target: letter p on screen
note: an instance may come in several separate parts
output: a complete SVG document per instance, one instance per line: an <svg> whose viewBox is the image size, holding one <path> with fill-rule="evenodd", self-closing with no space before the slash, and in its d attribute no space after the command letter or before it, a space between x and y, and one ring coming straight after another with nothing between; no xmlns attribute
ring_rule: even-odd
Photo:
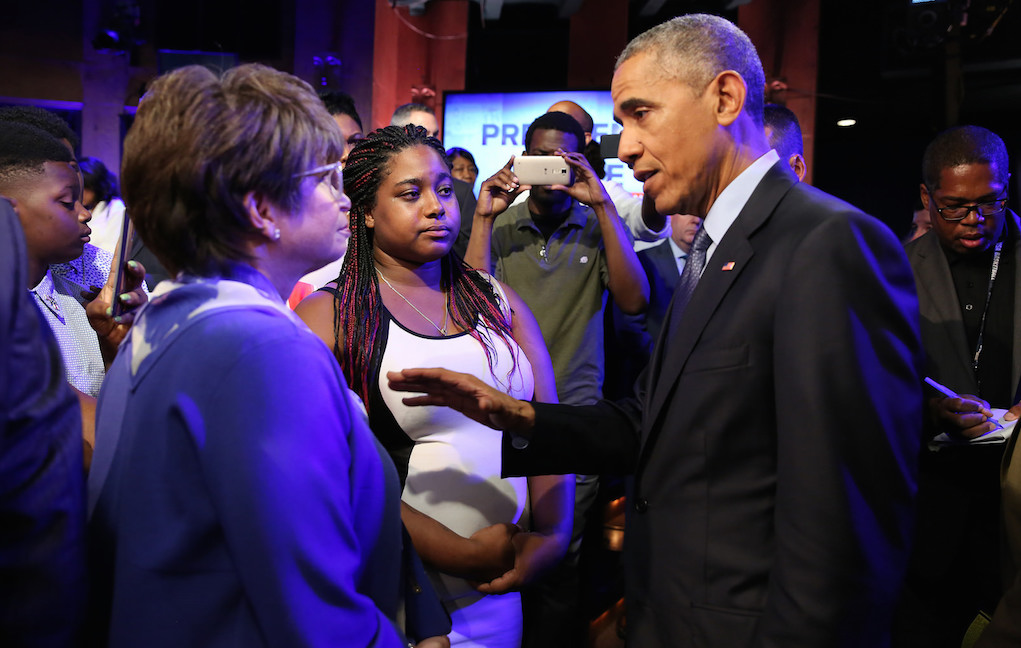
<svg viewBox="0 0 1021 648"><path fill-rule="evenodd" d="M482 129L482 145L485 146L488 142L488 140L497 137L500 131L498 125L494 124L483 124Z"/></svg>

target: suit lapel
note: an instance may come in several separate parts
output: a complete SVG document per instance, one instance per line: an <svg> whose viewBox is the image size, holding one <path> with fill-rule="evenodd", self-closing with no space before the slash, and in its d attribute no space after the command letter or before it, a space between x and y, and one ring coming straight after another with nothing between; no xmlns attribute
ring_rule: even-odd
<svg viewBox="0 0 1021 648"><path fill-rule="evenodd" d="M677 268L677 261L673 255L673 249L669 242L664 241L662 244L650 249L650 257L663 278L670 281L672 285L676 285L679 275Z"/></svg>
<svg viewBox="0 0 1021 648"><path fill-rule="evenodd" d="M968 376L970 386L966 388L963 384L953 387L959 391L977 391L971 367L971 358L957 294L945 255L940 248L936 233L931 233L918 253L919 260L916 271L918 275L918 291L925 294L924 302L929 304L928 312L923 312L921 316L940 323L939 329L945 337L943 348L953 349L958 365L960 380Z"/></svg>
<svg viewBox="0 0 1021 648"><path fill-rule="evenodd" d="M770 168L708 261L688 304L677 323L673 323L673 300L670 315L664 323L663 330L653 356L654 362L648 385L649 400L645 409L645 436L642 451L643 458L654 442L659 428L656 424L682 373L685 365L711 317L734 284L743 273L755 251L748 238L764 224L783 196L795 182L792 174L785 173L778 164Z"/></svg>

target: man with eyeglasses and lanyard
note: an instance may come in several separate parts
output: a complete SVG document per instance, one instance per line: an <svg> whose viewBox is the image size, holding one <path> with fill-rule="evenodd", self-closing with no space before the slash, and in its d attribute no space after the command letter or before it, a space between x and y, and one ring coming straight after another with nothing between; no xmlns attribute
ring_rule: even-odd
<svg viewBox="0 0 1021 648"><path fill-rule="evenodd" d="M893 646L958 646L978 611L992 612L1001 593L999 562L999 468L1006 440L985 436L999 427L989 408L1009 409L1018 402L1018 387L1021 376L1021 344L1015 344L1020 324L1015 294L1021 272L1018 216L1007 208L1009 162L1003 139L981 126L960 126L938 134L923 154L921 200L932 221L932 230L905 246L918 287L922 340L927 356L927 376L960 395L957 399L931 389L926 394L926 437L920 464L916 541L895 629Z"/></svg>

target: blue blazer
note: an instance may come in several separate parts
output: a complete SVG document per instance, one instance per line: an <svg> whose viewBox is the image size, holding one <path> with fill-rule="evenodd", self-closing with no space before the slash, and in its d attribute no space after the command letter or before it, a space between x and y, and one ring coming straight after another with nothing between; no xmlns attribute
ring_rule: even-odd
<svg viewBox="0 0 1021 648"><path fill-rule="evenodd" d="M402 576L399 486L394 467L369 430L328 349L301 324L277 312L242 307L179 318L148 319L144 346L136 346L142 333L138 320L107 376L99 401L96 453L89 484L89 528L93 589L90 640L96 645L132 647L380 646L406 648L407 642L395 626ZM134 351L157 345L135 368ZM159 310L178 290L144 307Z"/></svg>

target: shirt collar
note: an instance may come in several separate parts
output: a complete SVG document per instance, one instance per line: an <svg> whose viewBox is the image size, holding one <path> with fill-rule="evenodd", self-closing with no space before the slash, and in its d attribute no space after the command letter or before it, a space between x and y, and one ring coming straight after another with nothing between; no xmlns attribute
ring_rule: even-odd
<svg viewBox="0 0 1021 648"><path fill-rule="evenodd" d="M681 249L674 240L670 237L666 239L672 251L674 259L683 258L687 259L688 253Z"/></svg>
<svg viewBox="0 0 1021 648"><path fill-rule="evenodd" d="M572 199L571 207L564 221L559 225L557 229L565 227L583 227L587 224L588 216L583 205ZM539 231L538 227L535 223L531 211L527 208L527 201L524 213L518 221L517 225L518 229L532 229Z"/></svg>
<svg viewBox="0 0 1021 648"><path fill-rule="evenodd" d="M710 258L720 242L745 206L748 200L769 169L780 159L776 151L771 149L750 165L721 192L705 217L703 225L713 242L707 250L706 260Z"/></svg>
<svg viewBox="0 0 1021 648"><path fill-rule="evenodd" d="M46 273L41 281L31 291L38 297L39 301L51 311L59 318L62 318L62 311L56 296L56 291L51 270L48 268Z"/></svg>

